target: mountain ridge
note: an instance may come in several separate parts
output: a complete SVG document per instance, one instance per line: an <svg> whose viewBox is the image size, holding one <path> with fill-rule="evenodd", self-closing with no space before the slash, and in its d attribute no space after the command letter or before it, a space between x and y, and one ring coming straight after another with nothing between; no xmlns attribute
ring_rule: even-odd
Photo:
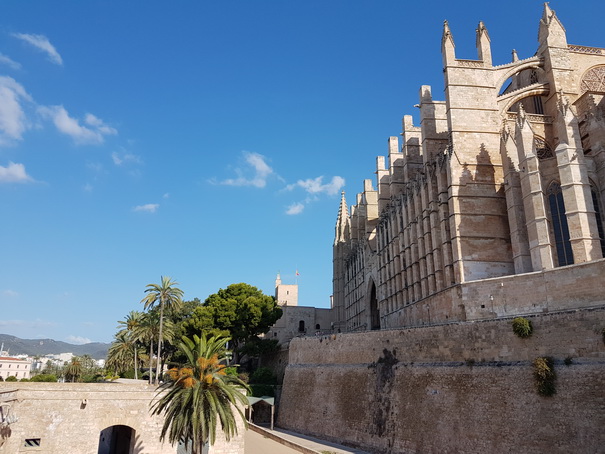
<svg viewBox="0 0 605 454"><path fill-rule="evenodd" d="M112 344L96 342L78 345L52 339L22 339L15 336L4 334L0 334L0 343L4 343L4 351L8 351L12 355L44 356L51 354L72 353L77 356L89 355L94 359L106 359L108 348Z"/></svg>

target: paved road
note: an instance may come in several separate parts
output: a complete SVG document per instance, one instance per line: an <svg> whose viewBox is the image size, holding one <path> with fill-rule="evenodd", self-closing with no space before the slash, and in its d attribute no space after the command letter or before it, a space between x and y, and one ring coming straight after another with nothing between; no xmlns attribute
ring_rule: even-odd
<svg viewBox="0 0 605 454"><path fill-rule="evenodd" d="M300 452L285 446L279 443L251 430L247 430L245 434L245 454L300 454Z"/></svg>

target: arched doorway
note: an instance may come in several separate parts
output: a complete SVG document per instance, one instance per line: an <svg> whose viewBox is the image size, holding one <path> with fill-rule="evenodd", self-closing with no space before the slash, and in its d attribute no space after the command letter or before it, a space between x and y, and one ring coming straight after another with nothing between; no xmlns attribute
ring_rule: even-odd
<svg viewBox="0 0 605 454"><path fill-rule="evenodd" d="M135 438L135 430L129 426L121 425L115 425L104 429L100 432L98 454L132 454Z"/></svg>
<svg viewBox="0 0 605 454"><path fill-rule="evenodd" d="M370 290L369 296L370 295L369 305L370 309L370 330L380 330L380 319L377 298L376 291L376 287L374 282L372 279L371 283Z"/></svg>

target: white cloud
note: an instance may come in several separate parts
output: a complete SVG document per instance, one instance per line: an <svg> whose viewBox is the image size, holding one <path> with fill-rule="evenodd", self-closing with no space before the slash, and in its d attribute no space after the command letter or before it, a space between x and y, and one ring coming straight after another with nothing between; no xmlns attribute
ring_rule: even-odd
<svg viewBox="0 0 605 454"><path fill-rule="evenodd" d="M17 70L21 69L21 64L17 62L16 62L9 57L1 53L0 54L0 64L4 64L12 69Z"/></svg>
<svg viewBox="0 0 605 454"><path fill-rule="evenodd" d="M66 341L69 343L76 344L85 344L93 342L88 338L80 336L79 336L70 335L66 337Z"/></svg>
<svg viewBox="0 0 605 454"><path fill-rule="evenodd" d="M33 320L0 320L0 327L16 327L14 326L29 328L37 328L55 326L57 323L49 321L46 320L37 319Z"/></svg>
<svg viewBox="0 0 605 454"><path fill-rule="evenodd" d="M238 177L234 179L227 179L220 182L220 184L234 186L252 186L262 188L266 186L268 177L274 173L273 169L267 164L263 155L252 152L242 151L246 165L246 169L236 168L235 171ZM250 176L245 176L246 173Z"/></svg>
<svg viewBox="0 0 605 454"><path fill-rule="evenodd" d="M73 139L76 144L100 144L104 142L104 136L117 134L116 130L106 125L99 119L91 114L86 114L85 121L90 127L81 125L78 119L70 117L66 109L62 106L40 106L37 111L45 118L51 119L56 127L60 132L69 136Z"/></svg>
<svg viewBox="0 0 605 454"><path fill-rule="evenodd" d="M41 51L47 54L48 57L51 62L58 65L64 64L60 55L57 51L55 47L51 44L47 37L43 35L32 34L18 33L13 33L12 37L13 36L20 39L36 48Z"/></svg>
<svg viewBox="0 0 605 454"><path fill-rule="evenodd" d="M26 172L23 164L10 162L7 167L0 166L0 183L23 183L30 182L34 181Z"/></svg>
<svg viewBox="0 0 605 454"><path fill-rule="evenodd" d="M128 153L123 153L113 152L111 156L113 161L115 165L120 166L126 163L141 163L140 157L134 154Z"/></svg>
<svg viewBox="0 0 605 454"><path fill-rule="evenodd" d="M9 297L15 297L19 296L19 293L15 291L10 289L7 289L2 292L2 295Z"/></svg>
<svg viewBox="0 0 605 454"><path fill-rule="evenodd" d="M155 213L159 207L159 204L147 204L143 205L135 206L133 209L134 212L142 212Z"/></svg>
<svg viewBox="0 0 605 454"><path fill-rule="evenodd" d="M169 193L165 193L163 196L163 199L167 199L171 196L170 195Z"/></svg>
<svg viewBox="0 0 605 454"><path fill-rule="evenodd" d="M302 203L294 203L288 207L286 211L286 214L291 215L296 215L302 213L305 207Z"/></svg>
<svg viewBox="0 0 605 454"><path fill-rule="evenodd" d="M83 190L86 192L92 192L93 188L93 187L90 183L86 183L83 187Z"/></svg>
<svg viewBox="0 0 605 454"><path fill-rule="evenodd" d="M301 187L311 194L317 194L324 193L328 195L336 195L345 184L345 179L339 176L334 176L330 182L322 185L323 176L318 177L313 179L299 180L295 183L287 186L285 190L291 190L297 187Z"/></svg>
<svg viewBox="0 0 605 454"><path fill-rule="evenodd" d="M31 97L20 84L10 77L4 76L0 76L0 145L9 144L16 140L20 140L24 131L28 128L27 120L22 105L23 101L32 101Z"/></svg>

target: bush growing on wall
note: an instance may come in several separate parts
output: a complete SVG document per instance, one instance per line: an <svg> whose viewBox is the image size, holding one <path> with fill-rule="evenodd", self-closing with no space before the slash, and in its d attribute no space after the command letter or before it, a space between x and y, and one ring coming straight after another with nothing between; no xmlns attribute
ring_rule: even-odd
<svg viewBox="0 0 605 454"><path fill-rule="evenodd" d="M550 357L538 357L533 361L534 369L534 375L536 382L538 394L545 396L553 396L556 392L555 386L556 374L554 368L554 360Z"/></svg>
<svg viewBox="0 0 605 454"><path fill-rule="evenodd" d="M515 317L512 322L513 332L518 336L522 338L526 338L531 336L533 330L532 326L531 321L523 317Z"/></svg>

